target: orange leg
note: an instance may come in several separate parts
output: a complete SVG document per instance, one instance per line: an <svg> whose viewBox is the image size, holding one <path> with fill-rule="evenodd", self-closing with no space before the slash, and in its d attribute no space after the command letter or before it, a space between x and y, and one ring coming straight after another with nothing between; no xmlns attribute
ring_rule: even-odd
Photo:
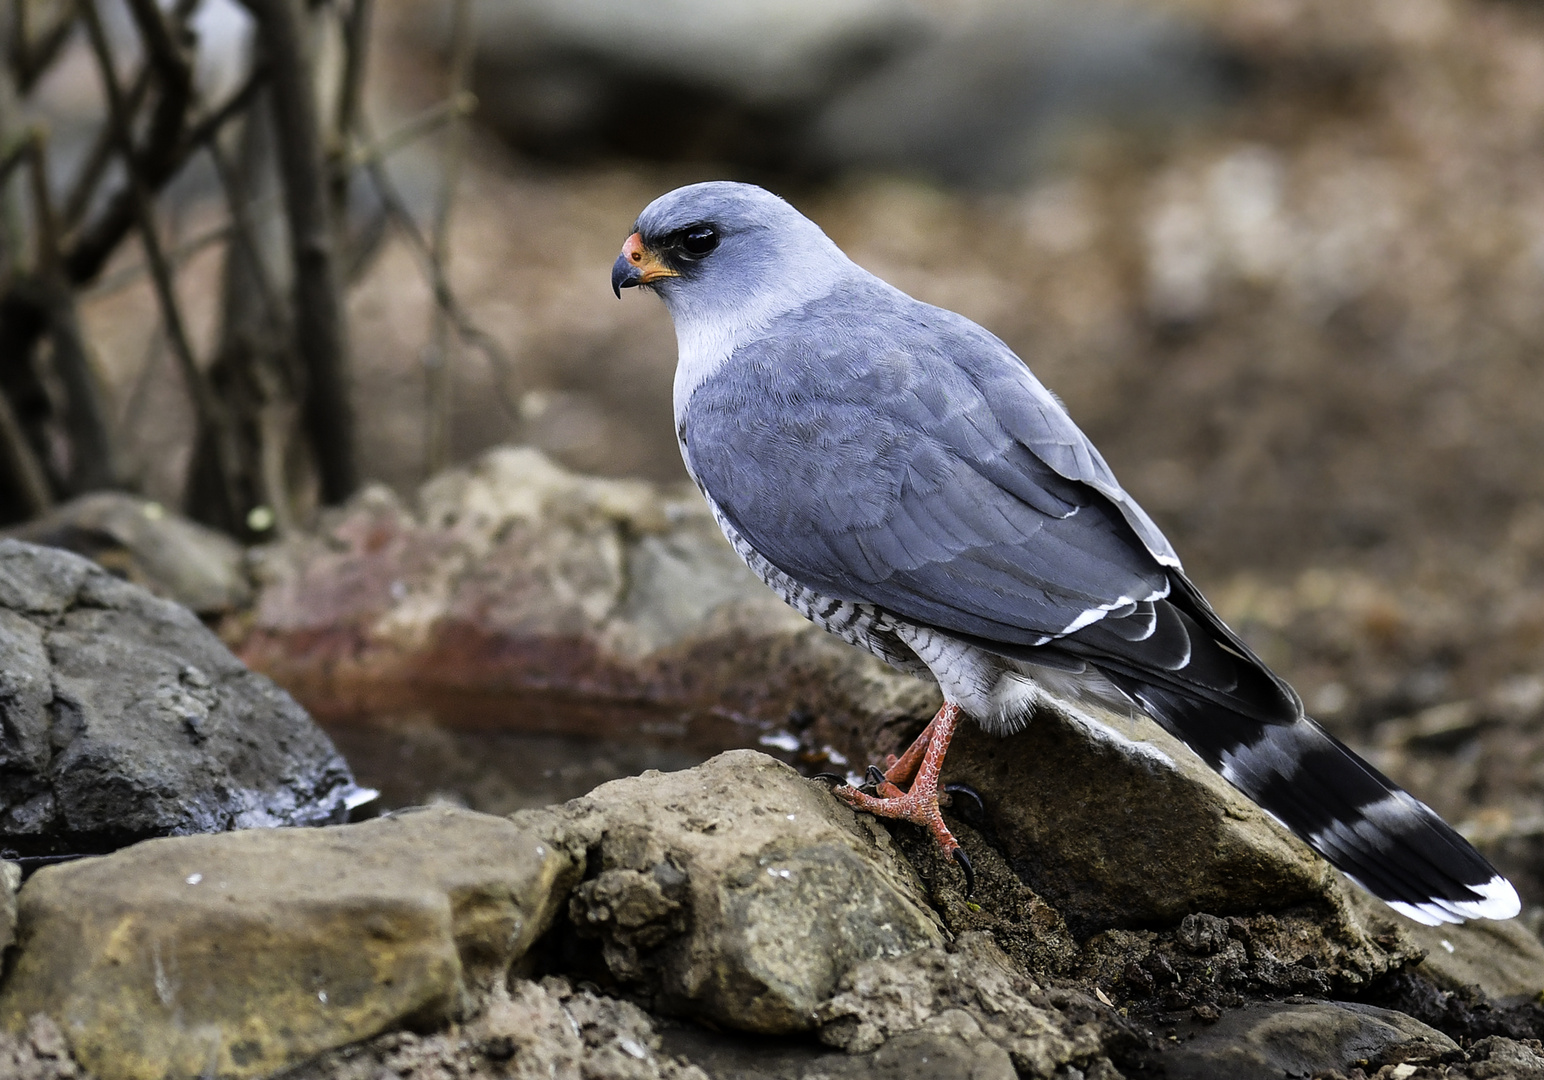
<svg viewBox="0 0 1544 1080"><path fill-rule="evenodd" d="M901 756L888 755L886 759L886 770L883 783L876 786L883 797L898 797L904 793L900 786L910 783L916 775L931 741L941 711L930 722ZM952 708L946 703L944 710Z"/></svg>
<svg viewBox="0 0 1544 1080"><path fill-rule="evenodd" d="M959 863L966 877L968 896L973 890L973 872L968 857L943 822L939 806L939 777L945 756L960 717L960 707L947 701L924 731L902 757L887 760L889 767L883 783L877 786L881 797L869 796L849 786L836 787L831 794L851 807L883 817L909 821L927 829L946 855ZM912 780L909 790L903 793L897 784Z"/></svg>

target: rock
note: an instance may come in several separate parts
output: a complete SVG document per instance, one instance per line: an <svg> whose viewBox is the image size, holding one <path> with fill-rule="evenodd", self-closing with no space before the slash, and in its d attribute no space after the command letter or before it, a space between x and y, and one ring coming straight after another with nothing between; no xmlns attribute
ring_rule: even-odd
<svg viewBox="0 0 1544 1080"><path fill-rule="evenodd" d="M1414 944L1381 922L1364 920L1355 904L1315 902L1272 914L1220 917L1199 913L1188 916L1176 927L1162 931L1107 930L1085 941L1075 975L1076 981L1144 1014L1214 1008L1220 1004L1239 1004L1245 995L1270 998L1296 994L1318 996L1365 994L1388 976L1395 976L1416 963L1422 953Z"/></svg>
<svg viewBox="0 0 1544 1080"><path fill-rule="evenodd" d="M1536 1039L1522 1042L1495 1036L1476 1041L1470 1048L1468 1075L1475 1080L1544 1080L1544 1046Z"/></svg>
<svg viewBox="0 0 1544 1080"><path fill-rule="evenodd" d="M909 0L784 0L750 6L686 0L643 12L617 0L516 0L479 11L476 84L486 120L529 152L570 160L618 152L648 158L691 156L792 173L860 168L967 183L1022 181L1069 126L1095 117L1150 120L1217 102L1224 94L1216 48L1176 20L1108 3L974 3L945 11Z"/></svg>
<svg viewBox="0 0 1544 1080"><path fill-rule="evenodd" d="M617 0L587 0L577 3L523 0L478 11L475 86L487 121L522 147L549 156L572 160L621 149L654 158L692 145L721 161L749 157L772 165L778 153L792 153L796 129L835 89L893 53L931 25L924 8L911 0L786 0L754 5L719 5L706 0L688 0L643 12ZM638 107L669 93L670 108Z"/></svg>
<svg viewBox="0 0 1544 1080"><path fill-rule="evenodd" d="M454 1076L471 1080L550 1080L709 1080L702 1070L665 1053L651 1018L634 1004L575 989L563 978L549 977L537 982L515 979L508 990L497 993L482 1012L458 1031L430 1034L392 1033L340 1052L328 1053L286 1075L291 1080L376 1080L384 1076L426 1077Z"/></svg>
<svg viewBox="0 0 1544 1080"><path fill-rule="evenodd" d="M114 577L78 555L10 540L0 541L0 647L7 660L0 682L0 778L0 850L27 857L105 851L146 837L282 824L314 824L341 819L363 793L328 739L295 702L265 677L249 672L190 611Z"/></svg>
<svg viewBox="0 0 1544 1080"><path fill-rule="evenodd" d="M266 1075L317 1053L403 1025L434 1024L461 1013L474 996L502 983L513 965L550 923L579 870L568 854L502 818L438 807L344 827L262 830L149 841L113 855L41 869L20 893L20 949L0 994L0 1026L20 1032L36 1012L57 1021L79 1060L106 1080L172 1077Z"/></svg>
<svg viewBox="0 0 1544 1080"><path fill-rule="evenodd" d="M1522 999L1537 1001L1544 992L1544 944L1519 921L1476 921L1454 926L1426 927L1394 914L1404 932L1428 954L1420 967L1441 988L1452 990L1473 986L1495 1001Z"/></svg>
<svg viewBox="0 0 1544 1080"><path fill-rule="evenodd" d="M854 965L940 945L944 937L913 873L882 828L857 817L830 797L822 783L801 779L790 767L754 751L730 751L692 770L612 781L558 809L517 813L513 820L579 852L591 853L586 875L569 902L569 922L578 938L598 942L605 973L625 987L651 996L658 1011L758 1033L779 1034L812 1029L815 1011Z"/></svg>
<svg viewBox="0 0 1544 1080"><path fill-rule="evenodd" d="M800 144L806 159L830 169L921 176L959 186L1013 188L1042 171L1071 130L1098 124L1170 121L1218 104L1231 96L1223 69L1223 52L1198 29L1175 18L1178 13L1108 3L1001 0L971 5L931 24L907 49L897 50L830 96Z"/></svg>
<svg viewBox="0 0 1544 1080"><path fill-rule="evenodd" d="M963 725L945 762L945 779L971 785L984 799L986 819L1013 869L1065 917L1079 938L1108 927L1171 926L1195 911L1222 915L1282 910L1312 900L1326 900L1339 889L1331 868L1213 772L1189 750L1148 719L1100 712L1096 718L1114 729L1113 736L1070 714L1044 709L1021 732L1006 738L991 737L972 725Z"/></svg>
<svg viewBox="0 0 1544 1080"><path fill-rule="evenodd" d="M92 559L119 576L205 616L235 611L249 602L252 592L244 549L231 538L166 510L161 504L120 492L95 492L56 507L42 517L4 531L11 538L68 550Z"/></svg>
<svg viewBox="0 0 1544 1080"><path fill-rule="evenodd" d="M1092 1028L1075 1029L1063 1015L1053 1009L1040 988L1016 970L987 934L961 935L954 950L926 949L898 959L885 958L856 965L842 978L837 993L816 1010L821 1041L853 1053L872 1051L910 1033L935 1033L941 1029L957 1030L965 1041L985 1041L999 1048L1021 1076L1048 1077L1076 1058L1085 1063L1100 1053L1099 1032Z"/></svg>
<svg viewBox="0 0 1544 1080"><path fill-rule="evenodd" d="M15 1034L0 1031L0 1075L19 1080L73 1080L83 1077L82 1071L72 1057L58 1026L49 1018L40 1014L32 1016L23 1030Z"/></svg>
<svg viewBox="0 0 1544 1080"><path fill-rule="evenodd" d="M1008 1055L998 1045L985 1038L966 1014L956 1013L926 1021L923 1028L893 1037L873 1053L851 1054L818 1049L785 1040L748 1042L693 1027L665 1030L664 1047L701 1067L713 1080L957 1080L1014 1080L1018 1076Z"/></svg>
<svg viewBox="0 0 1544 1080"><path fill-rule="evenodd" d="M506 449L429 482L412 511L381 490L358 496L315 537L297 537L265 551L260 561L261 591L254 617L232 628L242 657L279 679L322 715L339 718L423 706L462 724L482 706L501 723L543 728L554 696L574 704L560 714L567 733L605 735L667 718L695 732L700 745L749 742L772 726L787 726L785 744L806 763L859 764L900 748L939 702L936 688L891 670L806 623L739 565L696 493L576 476L530 450ZM1103 714L1125 736L1111 739L1061 715L1048 714L1005 741L965 725L946 764L946 778L974 785L986 799L987 820L1014 871L1084 938L1109 927L1171 926L1195 911L1224 916L1340 902L1330 869L1153 723ZM725 725L724 714L762 726Z"/></svg>
<svg viewBox="0 0 1544 1080"><path fill-rule="evenodd" d="M1231 1080L1278 1080L1284 1076L1310 1076L1329 1071L1449 1058L1462 1060L1462 1052L1454 1042L1441 1033L1401 1013L1361 1004L1297 999L1279 1003L1254 1003L1223 1011L1219 1020L1186 1022L1178 1028L1177 1042L1167 1045L1147 1064L1171 1080L1206 1080L1224 1075Z"/></svg>
<svg viewBox="0 0 1544 1080"><path fill-rule="evenodd" d="M12 862L0 862L0 964L3 964L4 953L14 943L17 917L16 894L21 884L22 872L20 865Z"/></svg>
<svg viewBox="0 0 1544 1080"><path fill-rule="evenodd" d="M752 743L767 726L786 724L790 714L820 718L804 733L814 753L834 742L850 751L894 717L931 714L937 692L828 636L787 608L737 561L696 492L574 475L532 450L501 449L428 482L411 510L382 488L367 489L327 520L317 536L292 538L262 551L258 559L259 596L252 616L227 625L238 656L281 682L321 717L344 719L411 708L436 711L458 725L492 717L498 724L610 737L643 721L683 730L710 750ZM560 718L548 719L555 696L566 701Z"/></svg>

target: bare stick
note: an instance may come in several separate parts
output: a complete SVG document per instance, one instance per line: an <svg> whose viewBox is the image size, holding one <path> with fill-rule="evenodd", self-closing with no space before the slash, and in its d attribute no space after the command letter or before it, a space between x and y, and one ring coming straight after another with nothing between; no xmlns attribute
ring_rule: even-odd
<svg viewBox="0 0 1544 1080"><path fill-rule="evenodd" d="M127 176L127 186L169 342L201 425L211 433L230 520L241 522L242 518L239 446L224 406L212 390L195 360L175 295L170 267L161 247L146 186L136 160L125 104L114 66L111 51L94 0L81 0L79 7L103 79L109 106L109 119L115 129Z"/></svg>
<svg viewBox="0 0 1544 1080"><path fill-rule="evenodd" d="M429 245L380 159L376 158L366 162L367 170L388 217L402 233L430 285L434 302L448 312L459 336L484 354L494 369L496 386L500 400L511 418L518 419L520 415L518 403L511 398L507 383L514 377L514 362L494 338L476 324L458 300L440 266L434 262Z"/></svg>
<svg viewBox="0 0 1544 1080"><path fill-rule="evenodd" d="M121 461L110 433L106 406L80 323L73 294L63 278L60 259L58 225L50 193L45 139L39 132L28 142L38 251L36 272L44 291L49 329L53 344L53 365L64 386L67 403L64 421L73 452L68 487L76 493L118 486L122 481Z"/></svg>
<svg viewBox="0 0 1544 1080"><path fill-rule="evenodd" d="M132 124L115 71L104 72L118 96L116 106L110 98L109 121L122 152L129 178L100 215L84 227L73 245L63 255L65 274L70 283L79 284L92 280L115 249L139 219L139 202L146 192L159 190L185 162L184 125L192 98L192 67L173 40L171 51L156 51L155 42L165 45L172 35L159 33L146 37L148 62L156 73L159 95L146 127L144 147L137 151L133 145ZM80 0L78 7L90 30L92 20L102 29L92 0ZM180 0L176 12L180 20L193 5L194 0ZM139 20L142 11L131 4L131 11ZM149 6L160 20L160 13L151 0Z"/></svg>
<svg viewBox="0 0 1544 1080"><path fill-rule="evenodd" d="M438 473L448 463L453 381L450 316L443 304L436 304L432 310L429 348L425 359L427 380L426 471L431 475ZM447 277L450 217L466 142L465 120L458 120L451 125L446 139L442 176L430 246L430 257L441 280ZM449 98L453 101L465 92L470 70L471 44L470 0L456 0L453 16Z"/></svg>
<svg viewBox="0 0 1544 1080"><path fill-rule="evenodd" d="M365 144L349 155L350 166L366 168L403 149L460 115L469 114L475 106L476 96L465 94L455 101L445 101L429 108L376 141ZM197 254L234 236L236 224L232 221L209 228L166 252L173 267L178 267ZM216 128L239 113L237 106L246 107L248 92L261 88L255 77L253 81L217 113L196 125L186 140L190 146L212 146ZM148 271L147 264L140 262L124 267L98 279L83 292L93 297L109 294L132 285ZM0 161L0 183L8 169L23 160L26 148L21 145ZM269 205L272 195L246 201L247 213Z"/></svg>
<svg viewBox="0 0 1544 1080"><path fill-rule="evenodd" d="M73 29L73 13L67 9L42 35L34 48L30 30L29 6L26 0L15 0L14 9L12 51L12 66L18 78L18 91L24 94L30 91L38 78L51 64Z"/></svg>
<svg viewBox="0 0 1544 1080"><path fill-rule="evenodd" d="M78 223L89 207L116 149L116 139L111 125L104 125L99 131L79 170L61 211L61 228L67 232ZM137 75L127 95L126 102L127 111L132 116L137 116L152 83L150 68L146 65Z"/></svg>
<svg viewBox="0 0 1544 1080"><path fill-rule="evenodd" d="M244 0L258 22L259 36L270 68L273 111L295 270L292 305L295 351L302 361L308 381L303 407L304 424L316 457L324 502L342 502L357 485L346 339L316 101L297 0Z"/></svg>

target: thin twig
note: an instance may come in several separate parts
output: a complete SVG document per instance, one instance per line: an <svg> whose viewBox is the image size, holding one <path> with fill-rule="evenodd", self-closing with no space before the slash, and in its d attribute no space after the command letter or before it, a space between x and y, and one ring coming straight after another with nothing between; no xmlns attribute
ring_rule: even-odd
<svg viewBox="0 0 1544 1080"><path fill-rule="evenodd" d="M103 125L98 131L65 201L61 214L61 227L67 232L75 227L89 208L102 179L106 174L116 148L115 136L111 125ZM126 97L126 107L130 116L137 116L152 83L150 66L144 65L138 73Z"/></svg>
<svg viewBox="0 0 1544 1080"><path fill-rule="evenodd" d="M63 421L73 450L67 488L77 493L118 486L122 479L120 461L109 427L106 406L80 323L73 294L62 276L58 222L52 200L47 168L46 140L40 131L29 143L35 228L37 243L36 274L44 290L49 329L53 344L52 365L64 386L67 404Z"/></svg>
<svg viewBox="0 0 1544 1080"><path fill-rule="evenodd" d="M469 91L463 91L425 109L377 140L363 142L349 153L348 163L351 168L364 167L388 157L445 125L475 112L478 102L477 96Z"/></svg>
<svg viewBox="0 0 1544 1080"><path fill-rule="evenodd" d="M140 204L149 192L159 190L176 172L187 157L184 125L192 99L192 67L177 47L168 52L151 49L152 39L147 37L147 61L155 72L159 88L158 99L147 124L143 148L133 146L133 127L115 69L103 73L119 97L115 105L111 100L109 123L115 128L128 177L120 190L101 213L84 227L73 245L66 251L63 259L67 279L76 285L92 280L140 217ZM101 27L93 0L80 0L78 8L90 31L93 20L100 31ZM173 15L184 20L198 0L180 0ZM163 42L171 35L153 31L155 41ZM131 4L131 10L139 20L142 11ZM160 16L152 0L148 4ZM105 57L111 64L110 50Z"/></svg>
<svg viewBox="0 0 1544 1080"><path fill-rule="evenodd" d="M335 221L345 221L348 187L353 166L349 159L349 148L357 125L364 84L374 0L354 0L345 21L343 31L344 65L333 119L332 138L328 153Z"/></svg>
<svg viewBox="0 0 1544 1080"><path fill-rule="evenodd" d="M81 0L79 6L99 67L109 105L109 121L116 130L135 217L170 345L202 427L211 432L230 519L238 522L243 518L240 503L239 450L224 405L215 395L196 362L174 292L171 270L160 243L145 182L135 155L122 89L118 82L110 48L94 0Z"/></svg>
<svg viewBox="0 0 1544 1080"><path fill-rule="evenodd" d="M27 0L16 0L14 7L12 54L12 66L18 77L18 91L23 94L30 91L38 78L51 64L73 30L73 12L67 9L40 38L35 47L31 42L29 7Z"/></svg>
<svg viewBox="0 0 1544 1080"><path fill-rule="evenodd" d="M429 346L425 359L427 387L425 453L426 472L435 475L448 464L450 419L453 406L453 356L450 315L444 305L436 304L432 311ZM443 159L443 171L430 242L430 256L440 278L447 278L450 218L465 148L466 121L458 119L447 133ZM472 49L470 0L456 0L453 15L449 99L455 101L465 91L470 72Z"/></svg>
<svg viewBox="0 0 1544 1080"><path fill-rule="evenodd" d="M433 260L429 244L381 161L374 160L367 163L367 171L390 220L394 222L405 238L430 286L434 302L448 312L459 337L483 353L495 370L495 383L501 404L512 419L520 419L519 405L510 395L507 383L514 376L515 364L494 337L480 328L461 305L441 269Z"/></svg>
<svg viewBox="0 0 1544 1080"><path fill-rule="evenodd" d="M430 108L376 141L366 143L351 153L349 160L352 166L368 168L405 149L417 139L425 137L456 116L468 113L475 107L475 95L464 94L459 102L446 101ZM253 79L219 111L197 125L188 138L189 145L211 146L218 127L238 114L249 103L244 99L261 87L256 72ZM172 266L180 266L199 253L232 237L236 226L230 221L207 229L166 252ZM116 270L100 278L82 291L83 295L93 297L107 295L133 285L148 272L148 264L140 262ZM266 195L246 202L250 211L265 208L278 197ZM12 155L19 160L25 155L23 147L0 159L0 184ZM458 327L458 332L465 338L470 335Z"/></svg>

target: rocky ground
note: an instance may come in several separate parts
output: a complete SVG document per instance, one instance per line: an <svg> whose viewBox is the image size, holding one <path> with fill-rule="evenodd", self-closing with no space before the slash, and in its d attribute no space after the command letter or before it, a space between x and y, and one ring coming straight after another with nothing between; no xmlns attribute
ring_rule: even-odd
<svg viewBox="0 0 1544 1080"><path fill-rule="evenodd" d="M0 1002L1 1047L19 1075L372 1077L898 1077L1457 1077L1544 1076L1544 958L1535 906L1514 923L1418 928L1351 886L1149 722L1046 713L1007 741L962 731L944 774L979 793L948 811L979 878L976 893L918 832L853 814L789 764L754 750L728 751L690 769L612 780L567 803L501 815L444 804L321 829L263 829L155 839L36 871L16 895ZM333 717L413 706L447 724L513 723L621 736L621 726L673 721L678 746L699 760L724 739L766 744L806 771L872 760L912 736L936 705L932 692L791 617L735 560L692 493L567 473L532 450L501 450L435 479L410 504L376 488L329 517L322 530L256 554L253 605L227 614L221 630L242 656ZM134 612L179 610L68 555L9 541L9 581L46 567ZM135 731L161 714L155 694L123 694L93 718L91 732ZM157 588L154 529L126 531L108 560ZM149 624L166 656L203 650L202 669L227 670L203 638L169 638ZM219 756L222 744L181 721L168 730L178 744ZM200 721L216 733L239 705L215 700ZM107 685L148 676L114 674L111 656L97 666ZM519 788L521 767L483 763ZM47 610L22 589L4 603ZM170 544L197 536L177 522Z"/></svg>
<svg viewBox="0 0 1544 1080"><path fill-rule="evenodd" d="M22 537L70 546L216 621L222 639L322 720L324 735L275 686L244 672L188 615L102 574L1 548L0 621L26 662L0 695L7 801L0 847L31 858L54 829L99 851L142 835L252 824L251 813L338 816L355 792L337 749L386 807L439 806L348 826L151 840L0 887L0 1075L405 1077L1193 1077L1310 1076L1420 1080L1544 1076L1543 911L1544 500L1539 359L1544 341L1544 11L1512 0L1174 2L1163 6L1231 64L1234 96L1155 137L1075 125L1045 142L1027 179L966 195L917 179L793 177L722 163L544 165L476 140L456 216L451 273L468 308L514 357L506 371L469 352L456 373L455 470L422 482L420 343L429 305L406 251L391 244L351 300L365 457L384 484L251 559L141 500L70 506ZM921 297L966 312L1028 356L1168 533L1221 613L1302 692L1315 716L1470 835L1519 884L1526 910L1513 924L1422 930L1367 902L1150 726L1109 717L1119 740L1052 714L1005 743L963 733L948 767L983 796L949 811L981 879L975 897L915 834L850 815L798 772L855 770L910 740L936 704L930 693L802 624L741 570L679 474L667 406L674 337L657 303L611 298L605 273L637 210L662 189L727 172L775 182L863 263ZM381 6L396 110L405 114L437 97L444 77L406 3ZM154 308L131 289L87 305L114 386L131 388ZM153 495L177 490L180 405L156 398L136 449ZM130 742L153 750L99 802L72 768ZM107 829L191 786L207 793L197 822L162 816L134 836ZM258 713L274 727L262 754L240 731Z"/></svg>

